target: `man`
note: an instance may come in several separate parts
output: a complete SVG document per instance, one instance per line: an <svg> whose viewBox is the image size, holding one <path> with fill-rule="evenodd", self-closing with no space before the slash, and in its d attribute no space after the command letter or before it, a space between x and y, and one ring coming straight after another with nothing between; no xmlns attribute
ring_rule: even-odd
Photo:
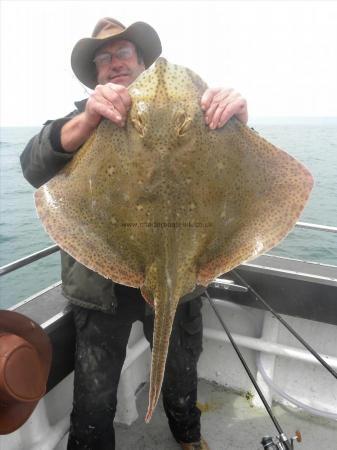
<svg viewBox="0 0 337 450"><path fill-rule="evenodd" d="M113 422L116 410L116 393L132 323L137 320L143 321L145 335L152 347L153 317L142 298L139 290L117 284L100 276L77 262L67 254L61 251L63 292L72 304L76 331L76 347L73 409L68 445L68 449L115 449ZM96 128L104 117L120 127L124 126L131 104L131 100L127 88L138 76L157 59L161 52L161 41L154 29L145 23L138 22L126 28L119 22L110 18L104 18L96 25L91 38L81 39L75 46L72 53L72 67L77 77L93 91L87 100L75 103L77 109L64 118L47 122L41 132L30 141L20 157L24 175L31 184L38 187L54 176L70 159ZM174 321L162 390L163 402L171 431L177 442L186 450L204 450L209 448L200 434L200 410L196 407L197 393L197 364L202 348L201 290L197 289L181 299ZM201 101L206 123L213 129L223 126L234 113L241 122L247 123L247 108L245 100L233 89L206 89Z"/></svg>

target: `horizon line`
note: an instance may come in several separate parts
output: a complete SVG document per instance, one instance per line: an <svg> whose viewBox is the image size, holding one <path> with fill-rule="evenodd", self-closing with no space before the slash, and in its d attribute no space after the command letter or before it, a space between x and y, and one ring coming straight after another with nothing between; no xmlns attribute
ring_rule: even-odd
<svg viewBox="0 0 337 450"><path fill-rule="evenodd" d="M319 116L307 115L309 116L299 116L301 115L293 116L270 116L260 115L257 115L249 117L248 123L252 121L259 120L263 120L267 121L274 120L320 120L337 120L337 115ZM44 124L31 124L27 125L17 124L6 124L2 125L0 122L0 128L37 128L41 128Z"/></svg>

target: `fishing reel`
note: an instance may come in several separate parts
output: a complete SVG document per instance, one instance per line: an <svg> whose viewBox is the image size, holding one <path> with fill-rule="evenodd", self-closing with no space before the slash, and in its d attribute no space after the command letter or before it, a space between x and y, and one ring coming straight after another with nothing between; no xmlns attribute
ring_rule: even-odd
<svg viewBox="0 0 337 450"><path fill-rule="evenodd" d="M300 442L302 441L301 433L297 430L294 437L290 439L290 443L287 437L283 434L280 435L273 438L274 437L267 436L263 437L261 443L263 447L263 449L272 450L293 450L295 441Z"/></svg>

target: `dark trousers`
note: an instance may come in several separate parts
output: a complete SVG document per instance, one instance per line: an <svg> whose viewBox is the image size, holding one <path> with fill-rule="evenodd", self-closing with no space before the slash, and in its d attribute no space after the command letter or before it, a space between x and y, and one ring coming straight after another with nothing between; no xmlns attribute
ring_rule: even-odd
<svg viewBox="0 0 337 450"><path fill-rule="evenodd" d="M143 322L144 333L152 348L152 340L154 316L146 313L145 303L138 290L118 285L116 289L119 302L116 314L109 314L76 306L72 306L76 331L76 347L73 410L71 414L71 424L67 450L79 449L96 450L115 450L115 438L113 424L117 401L117 389L121 371L126 354L126 348L133 321L139 320ZM172 331L162 390L163 404L172 434L178 442L195 442L200 440L200 410L196 407L197 395L197 364L202 348L201 298L197 298L178 306Z"/></svg>

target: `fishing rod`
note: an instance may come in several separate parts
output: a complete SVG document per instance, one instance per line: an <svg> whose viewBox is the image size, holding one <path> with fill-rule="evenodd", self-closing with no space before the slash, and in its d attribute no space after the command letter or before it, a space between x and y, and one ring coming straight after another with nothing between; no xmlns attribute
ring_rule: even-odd
<svg viewBox="0 0 337 450"><path fill-rule="evenodd" d="M205 294L208 300L218 319L226 333L233 347L237 354L257 392L267 411L279 434L274 438L267 436L263 437L261 443L263 445L263 449L274 450L293 450L294 446L294 440L301 442L301 435L297 431L295 436L289 440L280 425L273 413L268 403L256 381L245 360L242 354L234 340L229 330L215 306L214 302L211 298L206 289Z"/></svg>
<svg viewBox="0 0 337 450"><path fill-rule="evenodd" d="M267 309L280 321L297 340L322 364L320 365L324 366L337 380L337 372L317 353L298 333L265 301L249 284L235 269L233 272L238 279L242 282Z"/></svg>

